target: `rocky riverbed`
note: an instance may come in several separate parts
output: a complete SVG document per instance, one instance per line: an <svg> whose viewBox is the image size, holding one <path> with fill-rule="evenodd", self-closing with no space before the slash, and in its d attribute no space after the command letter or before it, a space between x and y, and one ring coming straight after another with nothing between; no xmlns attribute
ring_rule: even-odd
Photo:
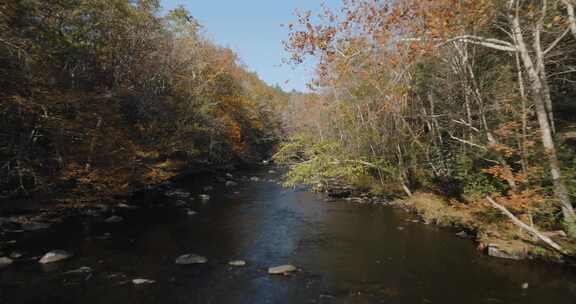
<svg viewBox="0 0 576 304"><path fill-rule="evenodd" d="M329 197L299 189L284 189L278 183L280 173L268 168L253 171L191 177L163 187L151 196L143 196L112 206L85 210L83 215L69 217L52 222L31 220L26 224L12 220L16 215L3 219L2 243L0 265L0 303L463 303L571 303L576 296L576 276L571 269L557 265L492 258L480 253L464 234L425 224L408 212L388 206L387 200L352 194ZM357 199L361 204L349 204ZM42 259L55 261L40 263Z"/></svg>

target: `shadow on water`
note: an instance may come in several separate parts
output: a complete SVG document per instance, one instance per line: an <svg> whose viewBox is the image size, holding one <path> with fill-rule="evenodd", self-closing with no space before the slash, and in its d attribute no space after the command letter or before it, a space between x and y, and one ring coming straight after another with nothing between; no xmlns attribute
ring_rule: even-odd
<svg viewBox="0 0 576 304"><path fill-rule="evenodd" d="M189 207L198 213L190 216L183 211L169 208L140 210L119 224L104 224L83 230L72 224L50 235L24 243L24 248L30 255L39 255L48 249L63 248L74 252L75 258L44 268L33 262L15 264L0 272L0 303L308 303L576 303L576 273L561 266L500 260L484 256L476 251L472 242L457 238L448 231L410 221L410 215L388 207L334 202L326 203L321 195L283 188L271 182L246 182L232 188L213 183L210 201L203 203L196 198ZM207 265L175 266L174 258L184 253L194 253L209 257ZM291 277L274 277L265 273L268 267L283 264L293 264L302 269ZM179 182L181 187L198 195L211 178L195 178ZM155 284L134 286L131 281L134 277L155 280ZM228 260L247 260L247 267L228 267ZM92 273L66 273L84 266L92 268ZM264 171L246 173L266 179L274 177ZM524 283L530 286L526 289L521 288Z"/></svg>

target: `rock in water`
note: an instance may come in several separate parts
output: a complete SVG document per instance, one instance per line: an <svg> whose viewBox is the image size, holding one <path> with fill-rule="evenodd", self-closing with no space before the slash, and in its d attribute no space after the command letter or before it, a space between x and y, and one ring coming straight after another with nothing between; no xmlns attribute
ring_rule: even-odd
<svg viewBox="0 0 576 304"><path fill-rule="evenodd" d="M255 176L253 177L252 177L249 179L253 182L259 182L260 180L260 178Z"/></svg>
<svg viewBox="0 0 576 304"><path fill-rule="evenodd" d="M106 223L119 223L123 221L124 219L122 217L118 216L114 215L116 216L112 216L106 219L105 220Z"/></svg>
<svg viewBox="0 0 576 304"><path fill-rule="evenodd" d="M0 257L0 269L7 267L13 263L13 260L9 258L5 257Z"/></svg>
<svg viewBox="0 0 576 304"><path fill-rule="evenodd" d="M210 200L210 196L206 194L200 194L199 197L202 201L206 201Z"/></svg>
<svg viewBox="0 0 576 304"><path fill-rule="evenodd" d="M116 207L123 209L138 209L138 206L125 204L126 203L121 203Z"/></svg>
<svg viewBox="0 0 576 304"><path fill-rule="evenodd" d="M205 186L204 188L203 186L203 191L205 192L209 192L213 190L213 187L211 186Z"/></svg>
<svg viewBox="0 0 576 304"><path fill-rule="evenodd" d="M284 275L288 274L297 270L297 269L295 266L291 265L280 265L282 266L271 267L268 269L268 273L270 274L277 275Z"/></svg>
<svg viewBox="0 0 576 304"><path fill-rule="evenodd" d="M488 250L488 255L493 257L504 258L502 259L520 260L526 257L519 253L512 254L499 249L497 247L489 245Z"/></svg>
<svg viewBox="0 0 576 304"><path fill-rule="evenodd" d="M93 270L92 268L87 266L84 266L77 269L65 272L64 274L69 274L84 273L84 274L93 272Z"/></svg>
<svg viewBox="0 0 576 304"><path fill-rule="evenodd" d="M174 206L178 207L182 207L187 205L187 203L186 202L182 200L177 200L179 201L174 202Z"/></svg>
<svg viewBox="0 0 576 304"><path fill-rule="evenodd" d="M176 189L166 192L166 196L171 197L183 199L189 198L191 194L190 193L180 189Z"/></svg>
<svg viewBox="0 0 576 304"><path fill-rule="evenodd" d="M22 225L22 229L26 231L33 231L44 230L50 228L50 224L44 223L35 222L31 222L29 223L25 223Z"/></svg>
<svg viewBox="0 0 576 304"><path fill-rule="evenodd" d="M239 185L235 182L233 181L228 181L224 184L228 187L231 187Z"/></svg>
<svg viewBox="0 0 576 304"><path fill-rule="evenodd" d="M185 254L175 259L175 263L179 265L204 264L208 262L207 258L194 254Z"/></svg>
<svg viewBox="0 0 576 304"><path fill-rule="evenodd" d="M44 264L50 263L57 262L68 259L72 256L71 254L63 250L52 250L54 251L50 251L43 256L39 261L39 263Z"/></svg>
<svg viewBox="0 0 576 304"><path fill-rule="evenodd" d="M188 216L192 216L197 214L198 213L192 210L188 209L186 212L186 213Z"/></svg>
<svg viewBox="0 0 576 304"><path fill-rule="evenodd" d="M470 237L468 233L466 231L463 231L456 233L456 236L463 238L468 238Z"/></svg>
<svg viewBox="0 0 576 304"><path fill-rule="evenodd" d="M133 279L132 282L135 285L152 284L156 282L154 280L144 279Z"/></svg>
<svg viewBox="0 0 576 304"><path fill-rule="evenodd" d="M240 260L234 260L227 263L231 266L234 266L239 267L246 266L246 261Z"/></svg>

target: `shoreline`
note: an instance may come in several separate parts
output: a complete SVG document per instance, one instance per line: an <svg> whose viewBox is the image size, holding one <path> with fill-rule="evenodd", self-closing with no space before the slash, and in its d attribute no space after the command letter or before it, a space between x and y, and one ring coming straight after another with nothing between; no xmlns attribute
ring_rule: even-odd
<svg viewBox="0 0 576 304"><path fill-rule="evenodd" d="M451 203L448 198L429 192L416 192L410 197L401 197L389 195L385 196L374 195L349 185L337 184L336 185L317 187L311 190L324 193L329 197L328 202L338 199L358 204L380 204L403 210L417 216L421 222L427 225L433 225L454 230L455 237L468 239L475 243L479 251L488 256L510 260L534 260L557 264L568 265L572 267L576 266L576 257L571 250L571 255L562 255L546 247L528 234L507 221L503 223L489 223L480 221L474 213ZM561 242L571 245L564 232L559 230L543 232L549 237Z"/></svg>
<svg viewBox="0 0 576 304"><path fill-rule="evenodd" d="M178 196L169 196L170 191L179 192L177 184L181 180L204 176L211 178L213 184L226 182L226 172L235 170L235 166L243 167L242 163L234 165L218 166L191 167L178 173L163 181L153 184L145 185L122 192L106 193L107 195L91 198L92 193L86 193L82 196L74 195L72 190L56 198L38 199L39 194L26 198L19 198L11 200L0 206L0 257L4 256L6 252L17 250L20 241L34 238L61 230L71 225L75 228L82 229L88 226L108 223L111 224L121 222L128 218L134 213L155 209L178 210L183 208L179 204L180 200Z"/></svg>

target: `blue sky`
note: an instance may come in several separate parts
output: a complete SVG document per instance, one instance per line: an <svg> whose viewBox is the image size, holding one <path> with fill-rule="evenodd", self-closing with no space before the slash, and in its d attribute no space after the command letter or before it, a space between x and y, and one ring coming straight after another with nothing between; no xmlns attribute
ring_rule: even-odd
<svg viewBox="0 0 576 304"><path fill-rule="evenodd" d="M313 68L311 64L298 66L297 68L282 63L282 59L289 56L283 49L282 41L286 40L288 31L282 24L295 23L296 19L294 15L295 8L301 11L309 10L320 12L321 0L161 0L164 11L183 5L205 27L205 31L208 37L219 45L229 47L238 53L242 61L249 70L257 72L260 78L272 85L279 84L286 90L295 89L301 91L305 90L307 82L313 74ZM332 7L336 7L341 1L337 0L329 0L325 2Z"/></svg>

